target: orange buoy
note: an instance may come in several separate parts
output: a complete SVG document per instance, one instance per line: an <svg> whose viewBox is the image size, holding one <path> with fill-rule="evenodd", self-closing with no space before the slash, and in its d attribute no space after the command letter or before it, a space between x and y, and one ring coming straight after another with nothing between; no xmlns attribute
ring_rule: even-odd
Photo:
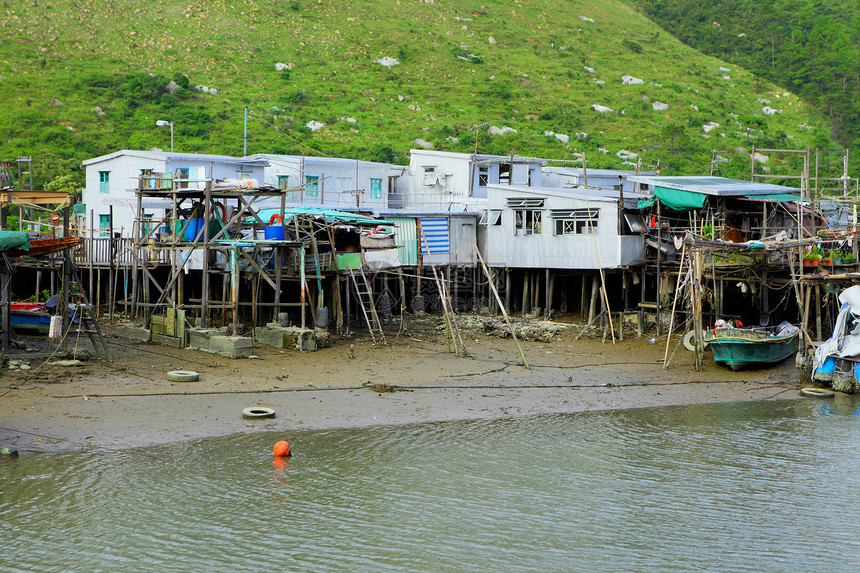
<svg viewBox="0 0 860 573"><path fill-rule="evenodd" d="M280 457L286 457L291 456L291 448L289 442L282 440L275 443L273 447L273 452L275 456Z"/></svg>

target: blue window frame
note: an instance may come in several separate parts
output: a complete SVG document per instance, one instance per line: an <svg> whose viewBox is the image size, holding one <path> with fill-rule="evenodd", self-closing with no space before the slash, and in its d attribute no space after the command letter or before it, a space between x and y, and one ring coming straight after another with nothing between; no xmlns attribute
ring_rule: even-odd
<svg viewBox="0 0 860 573"><path fill-rule="evenodd" d="M110 237L111 219L111 214L99 214L99 229L101 237Z"/></svg>
<svg viewBox="0 0 860 573"><path fill-rule="evenodd" d="M371 178L370 181L371 197L375 199L382 198L382 179L378 178Z"/></svg>
<svg viewBox="0 0 860 573"><path fill-rule="evenodd" d="M315 197L319 195L319 176L305 176L305 192L307 196L311 197Z"/></svg>
<svg viewBox="0 0 860 573"><path fill-rule="evenodd" d="M110 182L109 178L110 172L108 171L99 171L99 193L110 193Z"/></svg>

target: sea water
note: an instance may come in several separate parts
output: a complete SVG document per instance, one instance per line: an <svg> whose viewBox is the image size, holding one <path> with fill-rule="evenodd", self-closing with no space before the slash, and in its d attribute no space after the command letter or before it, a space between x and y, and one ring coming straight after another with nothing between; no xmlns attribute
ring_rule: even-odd
<svg viewBox="0 0 860 573"><path fill-rule="evenodd" d="M860 403L842 398L726 404L338 430L248 435L135 450L32 455L0 460L0 529L4 546L0 571L778 571L860 571ZM270 448L280 438L293 443L294 457L274 460Z"/></svg>

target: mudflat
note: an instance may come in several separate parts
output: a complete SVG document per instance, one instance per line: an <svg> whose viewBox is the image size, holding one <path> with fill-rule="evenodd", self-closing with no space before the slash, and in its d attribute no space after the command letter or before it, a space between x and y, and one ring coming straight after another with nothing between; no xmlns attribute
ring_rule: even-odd
<svg viewBox="0 0 860 573"><path fill-rule="evenodd" d="M308 353L257 346L254 358L234 360L211 354L118 338L112 325L103 326L114 362L86 361L74 367L56 364L56 357L48 358L47 338L27 337L24 341L43 350L37 353L17 351L8 358L30 366L28 370L4 369L0 383L0 445L28 452L131 448L250 432L280 432L287 440L292 430L365 426L707 403L794 398L802 378L791 359L773 368L735 372L715 364L706 351L703 373L694 371L694 354L680 347L667 370L663 366L666 336L654 341L627 335L625 340L575 339L579 326L560 331L547 342L521 341L531 369L524 368L512 338L501 338L477 329L462 331L468 356L460 357L450 351L438 319L425 317L392 328L385 345L374 345L367 336L333 337L332 346ZM275 409L275 418L251 420L242 418L243 409L253 406ZM188 370L201 374L197 382L168 382L167 371ZM677 341L674 337L669 348L670 356Z"/></svg>

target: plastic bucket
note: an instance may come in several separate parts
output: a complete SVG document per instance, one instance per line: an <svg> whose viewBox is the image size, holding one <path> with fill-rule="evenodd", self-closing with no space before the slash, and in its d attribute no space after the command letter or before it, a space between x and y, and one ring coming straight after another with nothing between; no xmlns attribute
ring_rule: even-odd
<svg viewBox="0 0 860 573"><path fill-rule="evenodd" d="M270 225L264 227L264 236L265 240L274 240L283 241L285 238L285 229L283 225Z"/></svg>
<svg viewBox="0 0 860 573"><path fill-rule="evenodd" d="M320 307L315 309L315 326L323 329L327 329L329 325L329 313L327 307Z"/></svg>

